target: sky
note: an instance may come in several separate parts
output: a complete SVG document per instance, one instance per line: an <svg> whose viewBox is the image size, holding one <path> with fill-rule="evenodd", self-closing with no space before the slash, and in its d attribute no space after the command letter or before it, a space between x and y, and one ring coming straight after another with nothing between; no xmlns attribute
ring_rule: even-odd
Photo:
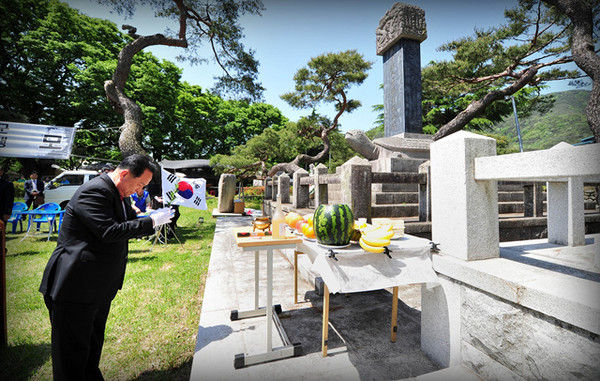
<svg viewBox="0 0 600 381"><path fill-rule="evenodd" d="M336 53L350 49L355 49L374 65L362 85L352 87L348 93L349 98L358 99L363 107L340 117L340 130L344 132L355 129L366 131L373 128L378 114L371 109L375 105L383 103L383 90L379 88L383 81L383 58L376 55L376 29L380 20L396 1L392 0L263 0L266 9L261 15L243 15L240 20L245 36L242 42L246 47L255 51L255 58L260 62L258 79L266 90L263 95L264 101L280 109L285 116L292 121L309 114L310 110L298 110L288 105L280 96L295 89L293 77L297 70L307 65L311 58L330 52ZM482 1L478 0L408 0L404 2L421 7L425 12L427 39L421 43L421 65L425 66L428 62L450 59L450 54L437 51L439 46L458 38L472 35L475 29L501 25L504 21L503 10L516 6L517 0ZM125 23L138 27L138 34L144 35L164 32L166 28L177 29L176 23L170 20L155 18L151 9L139 8L131 19L120 15L92 0L66 0L69 5L92 17L108 19L120 26ZM209 90L214 84L214 77L223 74L215 64L190 65L176 60L176 55L185 53L182 48L168 47L154 47L147 49L158 57L175 62L183 71L182 80ZM547 92L562 91L572 89L565 80L553 84ZM336 114L332 104L326 104L318 111L331 118ZM207 50L204 57L209 57L213 54Z"/></svg>

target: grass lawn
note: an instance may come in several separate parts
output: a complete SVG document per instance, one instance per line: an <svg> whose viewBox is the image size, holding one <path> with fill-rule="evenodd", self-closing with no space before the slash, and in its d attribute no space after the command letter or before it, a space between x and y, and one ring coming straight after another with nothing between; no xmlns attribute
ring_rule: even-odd
<svg viewBox="0 0 600 381"><path fill-rule="evenodd" d="M144 240L131 240L129 244L129 260L124 285L113 302L107 323L105 341L100 367L106 380L188 380L190 372L216 220L212 218L211 211L216 205L216 198L208 199L208 211L180 207L181 215L176 233L183 246L171 239L167 245L157 244L153 246ZM7 234L7 255L6 260L8 312L8 347L0 350L0 380L52 380L52 369L50 355L50 324L46 307L38 290L44 268L56 244L56 234L47 242L47 231L21 241L25 233ZM201 216L204 222L198 222Z"/></svg>

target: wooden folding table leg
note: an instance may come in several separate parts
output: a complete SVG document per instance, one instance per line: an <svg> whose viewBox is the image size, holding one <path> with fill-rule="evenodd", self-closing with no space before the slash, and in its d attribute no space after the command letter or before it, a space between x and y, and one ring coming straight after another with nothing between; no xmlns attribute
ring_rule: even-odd
<svg viewBox="0 0 600 381"><path fill-rule="evenodd" d="M328 342L328 331L329 309L329 292L328 288L326 284L324 284L323 309L323 315L322 338L322 356L325 357L327 356Z"/></svg>
<svg viewBox="0 0 600 381"><path fill-rule="evenodd" d="M397 332L397 319L398 297L398 286L394 287L393 288L392 313L391 322L391 342L396 342Z"/></svg>
<svg viewBox="0 0 600 381"><path fill-rule="evenodd" d="M298 304L298 297L297 299L298 291L298 256L299 252L296 250L294 250L294 304Z"/></svg>

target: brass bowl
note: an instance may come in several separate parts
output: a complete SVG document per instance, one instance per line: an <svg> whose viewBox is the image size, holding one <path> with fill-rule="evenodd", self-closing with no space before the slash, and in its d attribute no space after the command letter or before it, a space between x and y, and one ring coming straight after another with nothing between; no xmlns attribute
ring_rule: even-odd
<svg viewBox="0 0 600 381"><path fill-rule="evenodd" d="M271 222L269 217L256 217L253 221L253 231L257 229L262 230L264 231L269 229L271 225Z"/></svg>

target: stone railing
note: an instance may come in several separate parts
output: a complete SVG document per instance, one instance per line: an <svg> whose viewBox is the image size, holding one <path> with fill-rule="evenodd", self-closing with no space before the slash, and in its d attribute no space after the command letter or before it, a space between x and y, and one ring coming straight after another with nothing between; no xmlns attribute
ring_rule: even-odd
<svg viewBox="0 0 600 381"><path fill-rule="evenodd" d="M521 181L547 181L548 242L575 246L584 244L585 231L583 182L600 182L600 145L573 146L562 143L548 150L496 156L495 140L464 132L460 132L432 145L431 152L432 174L432 207L433 211L432 234L435 241L443 241L450 252L461 253L467 260L498 257L498 197L497 184L498 180ZM537 192L526 192L526 198L533 198ZM448 221L456 221L450 229Z"/></svg>
<svg viewBox="0 0 600 381"><path fill-rule="evenodd" d="M326 166L320 165L314 168L313 175L302 169L294 172L291 183L289 175L285 174L272 178L267 178L265 182L265 200L275 200L277 194L281 193L282 203L291 203L294 209L315 208L322 204L328 204L328 185L339 184L341 188L341 195L340 202L348 205L352 208L355 218L362 218L371 219L372 184L395 184L402 183L419 185L419 221L429 221L431 217L429 180L429 166L425 163L420 169L420 173L380 172L373 172L371 164L366 160L355 157L339 167L336 174L328 174ZM311 186L314 190L313 203L311 203L310 192Z"/></svg>
<svg viewBox="0 0 600 381"><path fill-rule="evenodd" d="M598 373L597 357L600 352L600 343L588 339L600 335L600 304L597 297L600 289L597 267L600 244L598 238L585 240L584 229L584 183L598 183L600 179L600 144L573 146L562 143L548 150L496 156L495 139L460 131L431 144L432 237L442 251L432 257L434 269L439 275L439 283L422 287L421 348L434 361L443 366L462 365L475 371L484 379L504 380L545 379L593 379ZM547 182L548 242L534 241L499 247L498 181Z"/></svg>

